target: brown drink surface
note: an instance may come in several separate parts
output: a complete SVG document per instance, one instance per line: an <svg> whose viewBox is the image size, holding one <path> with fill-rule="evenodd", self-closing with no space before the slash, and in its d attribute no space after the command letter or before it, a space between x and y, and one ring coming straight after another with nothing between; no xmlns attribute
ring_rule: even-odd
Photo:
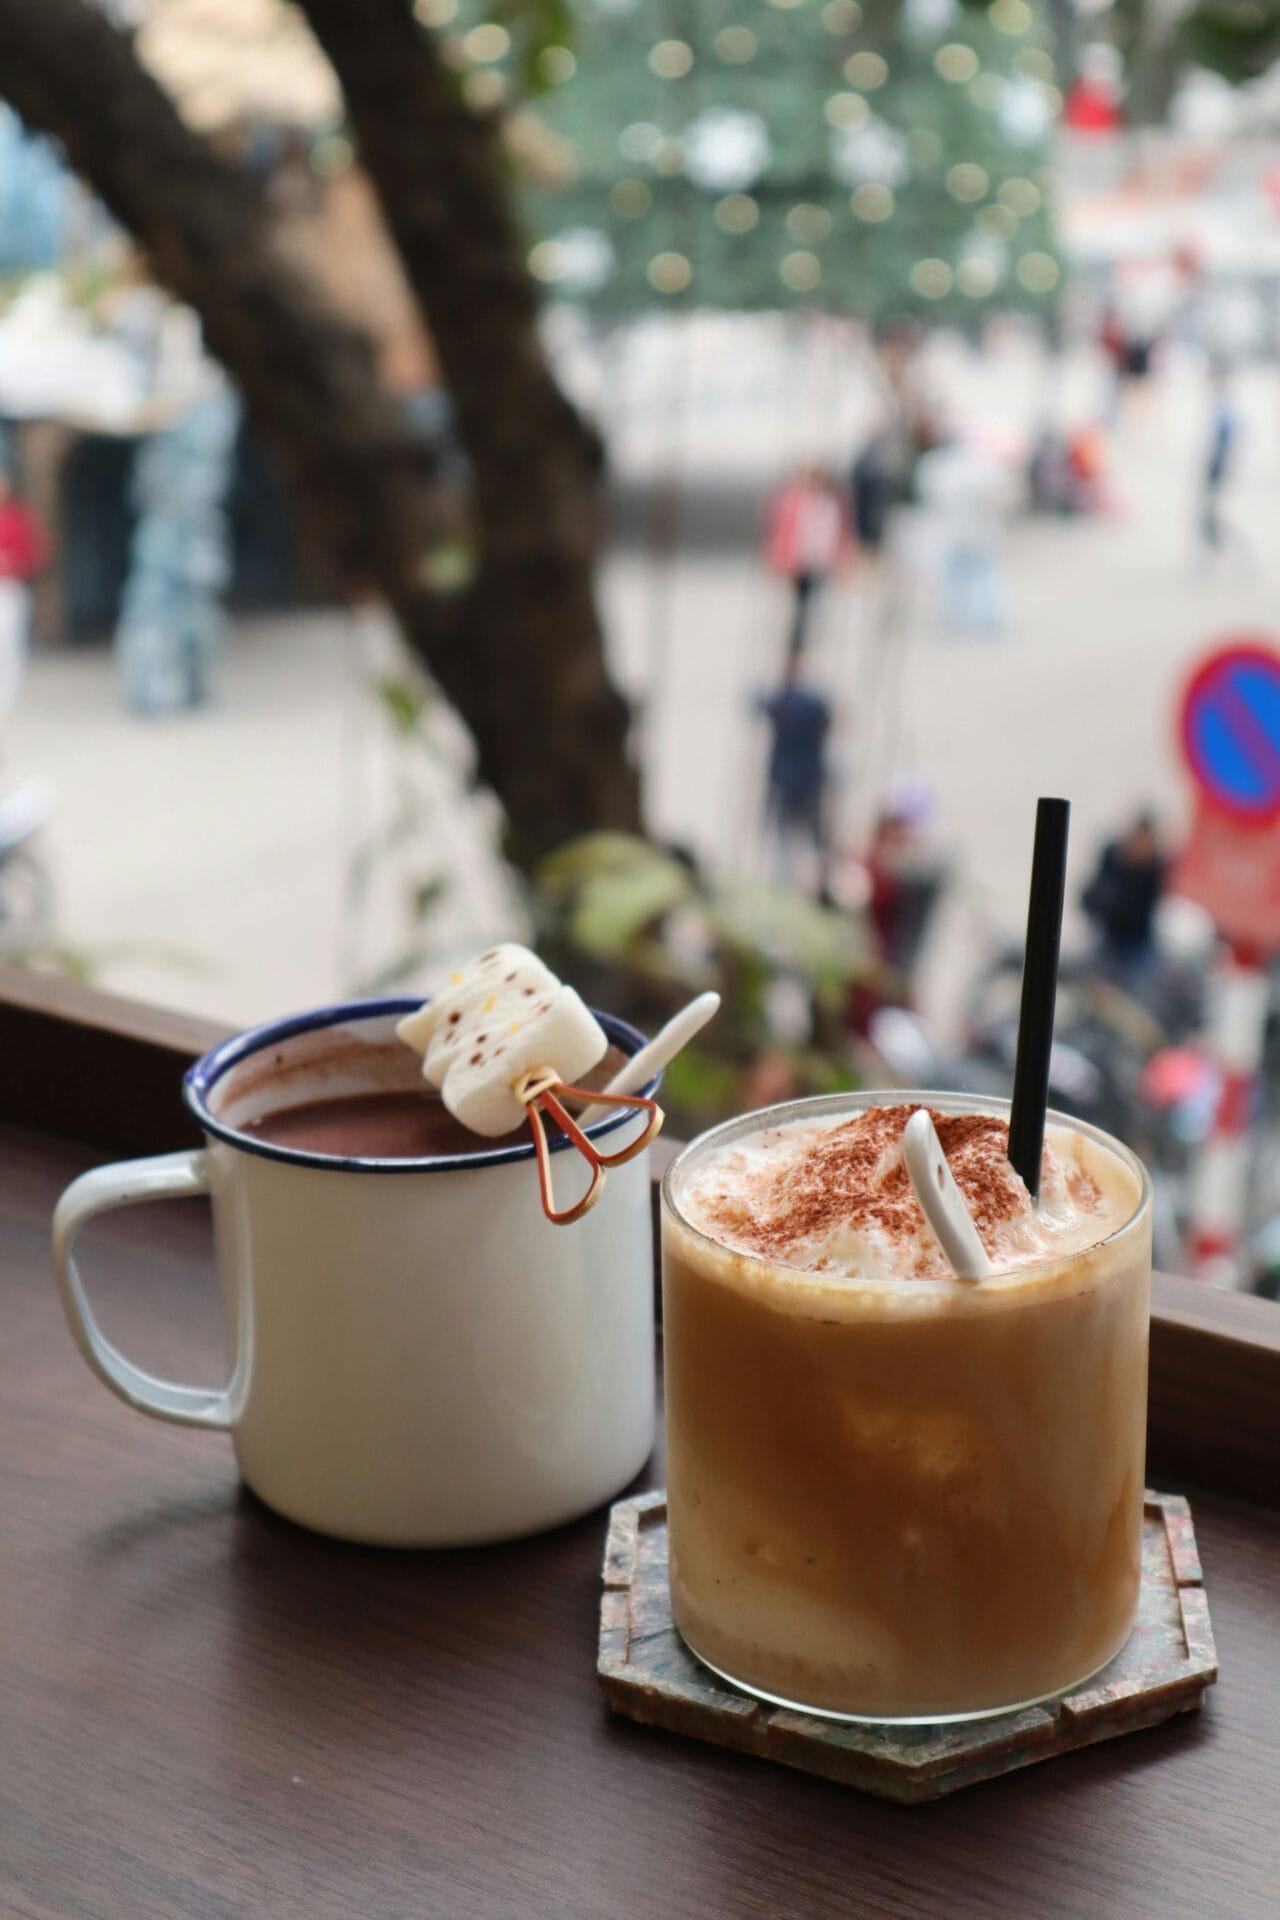
<svg viewBox="0 0 1280 1920"><path fill-rule="evenodd" d="M279 1107L254 1120L241 1123L239 1130L253 1137L285 1148L346 1158L414 1158L468 1155L528 1137L527 1131L495 1139L477 1134L453 1117L434 1090L417 1083L411 1087L320 1098ZM604 1085L623 1061L620 1051L611 1047L603 1062L585 1078L589 1086ZM603 1116L604 1108L588 1109L589 1120Z"/></svg>
<svg viewBox="0 0 1280 1920"><path fill-rule="evenodd" d="M902 1198L889 1148L848 1187L854 1220L834 1204L829 1121L825 1177L795 1155L802 1205L769 1208L769 1138L718 1195L711 1179L693 1211L700 1233L667 1214L663 1229L671 1586L676 1621L690 1644L717 1668L771 1694L827 1710L887 1718L971 1713L1063 1692L1112 1658L1129 1634L1138 1594L1144 1454L1149 1227L1098 1243L1135 1211L1138 1183L1121 1161L1092 1145L1084 1170L1103 1179L1091 1244L972 1285L941 1277L942 1261L922 1258L924 1222ZM860 1247L876 1273L893 1243L903 1277L869 1279L848 1267ZM834 1271L796 1265L799 1244L816 1265L844 1249ZM717 1208L738 1249L712 1244Z"/></svg>
<svg viewBox="0 0 1280 1920"><path fill-rule="evenodd" d="M438 1098L417 1089L406 1091L387 1091L321 1099L281 1108L244 1125L241 1130L250 1136L287 1148L342 1157L381 1158L411 1158L472 1153L486 1144L453 1117Z"/></svg>

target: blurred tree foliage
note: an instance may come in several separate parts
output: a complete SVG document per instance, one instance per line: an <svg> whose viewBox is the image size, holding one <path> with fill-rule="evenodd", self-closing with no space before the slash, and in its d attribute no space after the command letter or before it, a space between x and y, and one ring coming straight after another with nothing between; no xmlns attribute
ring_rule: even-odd
<svg viewBox="0 0 1280 1920"><path fill-rule="evenodd" d="M658 9L639 0L575 0L563 44L548 43L529 61L527 44L492 32L493 0L435 0L448 11L474 88L521 90L530 71L537 86L536 112L559 139L559 181L526 193L525 206L538 238L529 255L533 271L559 294L605 313L623 313L662 304L752 309L808 306L880 319L893 315L970 318L992 306L1039 307L1052 300L1059 277L1046 206L1046 146L1059 99L1039 17L1025 0L998 0L980 13L948 0L695 0Z"/></svg>
<svg viewBox="0 0 1280 1920"><path fill-rule="evenodd" d="M630 835L596 832L549 855L534 873L530 902L539 950L594 1003L619 1011L651 1031L697 992L715 988L724 1002L716 1021L669 1068L664 1098L675 1132L687 1132L769 1099L832 1090L857 1084L847 1062L845 1015L851 987L870 968L860 922L798 893L753 882L721 881L703 871L683 850L662 848ZM790 1000L794 1029L789 1035L778 1009L778 992Z"/></svg>
<svg viewBox="0 0 1280 1920"><path fill-rule="evenodd" d="M1177 27L1174 47L1184 62L1197 64L1218 73L1236 85L1264 74L1280 55L1280 0L1200 0L1200 4L1191 6Z"/></svg>

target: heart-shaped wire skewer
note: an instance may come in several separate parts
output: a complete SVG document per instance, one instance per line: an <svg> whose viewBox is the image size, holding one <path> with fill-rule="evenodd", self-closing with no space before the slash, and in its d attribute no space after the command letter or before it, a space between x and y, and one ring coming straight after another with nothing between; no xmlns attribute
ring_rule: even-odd
<svg viewBox="0 0 1280 1920"><path fill-rule="evenodd" d="M665 1115L652 1098L585 1089L562 1082L554 1069L548 1067L527 1072L514 1090L527 1111L537 1159L542 1207L552 1224L567 1225L582 1217L595 1203L604 1186L606 1170L626 1163L645 1149L660 1131ZM647 1109L650 1119L644 1130L627 1146L611 1154L601 1154L562 1103L562 1097L575 1098L588 1105L625 1106ZM592 1176L585 1194L571 1208L556 1210L544 1116L544 1110L560 1127L590 1167Z"/></svg>

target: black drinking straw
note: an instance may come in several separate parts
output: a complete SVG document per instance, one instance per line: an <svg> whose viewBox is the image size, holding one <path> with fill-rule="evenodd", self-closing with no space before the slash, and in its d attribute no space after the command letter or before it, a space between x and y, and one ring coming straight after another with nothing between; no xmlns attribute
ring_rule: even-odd
<svg viewBox="0 0 1280 1920"><path fill-rule="evenodd" d="M1070 806L1067 800L1041 797L1038 802L1028 910L1007 1156L1034 1199L1038 1194L1047 1100L1065 880L1066 854Z"/></svg>

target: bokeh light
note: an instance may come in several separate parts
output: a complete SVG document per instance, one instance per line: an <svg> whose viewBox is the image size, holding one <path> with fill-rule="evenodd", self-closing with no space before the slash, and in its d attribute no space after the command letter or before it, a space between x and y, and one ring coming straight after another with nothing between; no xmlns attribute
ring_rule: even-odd
<svg viewBox="0 0 1280 1920"><path fill-rule="evenodd" d="M868 182L859 186L851 195L851 208L856 217L870 223L878 223L888 219L896 209L893 193L887 186L877 182Z"/></svg>
<svg viewBox="0 0 1280 1920"><path fill-rule="evenodd" d="M722 197L715 205L714 213L717 222L725 231L736 234L744 234L754 229L759 221L759 207L755 200L746 194L733 194Z"/></svg>
<svg viewBox="0 0 1280 1920"><path fill-rule="evenodd" d="M947 190L955 199L965 202L976 201L984 197L989 187L989 177L984 169L975 163L962 162L954 165L948 170L946 177Z"/></svg>
<svg viewBox="0 0 1280 1920"><path fill-rule="evenodd" d="M502 73L492 68L483 67L463 75L462 92L469 106L482 110L491 110L502 104L507 94L507 85Z"/></svg>
<svg viewBox="0 0 1280 1920"><path fill-rule="evenodd" d="M994 204L981 208L976 217L976 223L980 230L991 239L1008 240L1016 232L1017 217L1010 208L1002 204Z"/></svg>
<svg viewBox="0 0 1280 1920"><path fill-rule="evenodd" d="M806 292L818 287L821 277L821 266L815 254L806 250L796 250L786 255L780 263L779 272L783 282L791 291Z"/></svg>
<svg viewBox="0 0 1280 1920"><path fill-rule="evenodd" d="M468 58L479 63L488 63L502 60L510 50L511 38L507 29L496 23L486 22L477 25L463 36L463 46Z"/></svg>
<svg viewBox="0 0 1280 1920"><path fill-rule="evenodd" d="M958 84L971 80L977 72L979 63L974 49L963 43L955 42L944 45L934 56L934 67L942 79Z"/></svg>
<svg viewBox="0 0 1280 1920"><path fill-rule="evenodd" d="M1019 281L1028 291L1039 294L1050 292L1057 284L1060 278L1060 270L1052 255L1042 251L1033 251L1022 256L1018 261L1016 270Z"/></svg>
<svg viewBox="0 0 1280 1920"><path fill-rule="evenodd" d="M825 117L831 125L842 129L855 128L865 124L870 114L868 103L860 94L844 92L829 97L824 109Z"/></svg>
<svg viewBox="0 0 1280 1920"><path fill-rule="evenodd" d="M909 276L912 287L921 297L932 300L944 297L952 289L953 275L951 267L943 260L936 258L928 258L918 261L912 268Z"/></svg>
<svg viewBox="0 0 1280 1920"><path fill-rule="evenodd" d="M611 190L610 201L613 211L624 218L636 218L648 213L652 204L652 193L647 184L639 179L628 178L617 182Z"/></svg>
<svg viewBox="0 0 1280 1920"><path fill-rule="evenodd" d="M693 49L685 42L678 39L668 39L659 42L650 50L649 65L653 72L661 78L671 80L683 78L691 71L694 63Z"/></svg>
<svg viewBox="0 0 1280 1920"><path fill-rule="evenodd" d="M548 240L537 243L531 248L527 257L527 264L534 277L545 283L553 283L561 277L564 269L564 248L559 242Z"/></svg>
<svg viewBox="0 0 1280 1920"><path fill-rule="evenodd" d="M829 237L832 224L831 215L825 207L812 203L799 203L789 210L786 217L786 228L793 238L809 246L819 245Z"/></svg>
<svg viewBox="0 0 1280 1920"><path fill-rule="evenodd" d="M665 251L655 256L649 263L647 270L648 280L655 290L667 296L687 289L692 279L692 267L686 256L676 251Z"/></svg>
<svg viewBox="0 0 1280 1920"><path fill-rule="evenodd" d="M713 47L716 54L723 61L733 64L744 64L754 58L758 45L756 35L747 27L740 25L731 25L722 29L714 36Z"/></svg>
<svg viewBox="0 0 1280 1920"><path fill-rule="evenodd" d="M568 47L556 45L544 48L538 55L536 65L539 77L545 82L552 85L561 85L572 79L577 70L577 59Z"/></svg>
<svg viewBox="0 0 1280 1920"><path fill-rule="evenodd" d="M1038 187L1028 179L1017 177L1005 180L999 188L997 196L1000 203L1019 218L1028 217L1040 207L1042 197Z"/></svg>
<svg viewBox="0 0 1280 1920"><path fill-rule="evenodd" d="M1033 23L1034 15L1026 0L992 0L988 13L992 23L999 31L1012 35L1019 35L1028 31Z"/></svg>
<svg viewBox="0 0 1280 1920"><path fill-rule="evenodd" d="M888 63L878 54L868 51L852 54L844 63L843 72L850 85L864 91L873 91L884 85L889 75Z"/></svg>

